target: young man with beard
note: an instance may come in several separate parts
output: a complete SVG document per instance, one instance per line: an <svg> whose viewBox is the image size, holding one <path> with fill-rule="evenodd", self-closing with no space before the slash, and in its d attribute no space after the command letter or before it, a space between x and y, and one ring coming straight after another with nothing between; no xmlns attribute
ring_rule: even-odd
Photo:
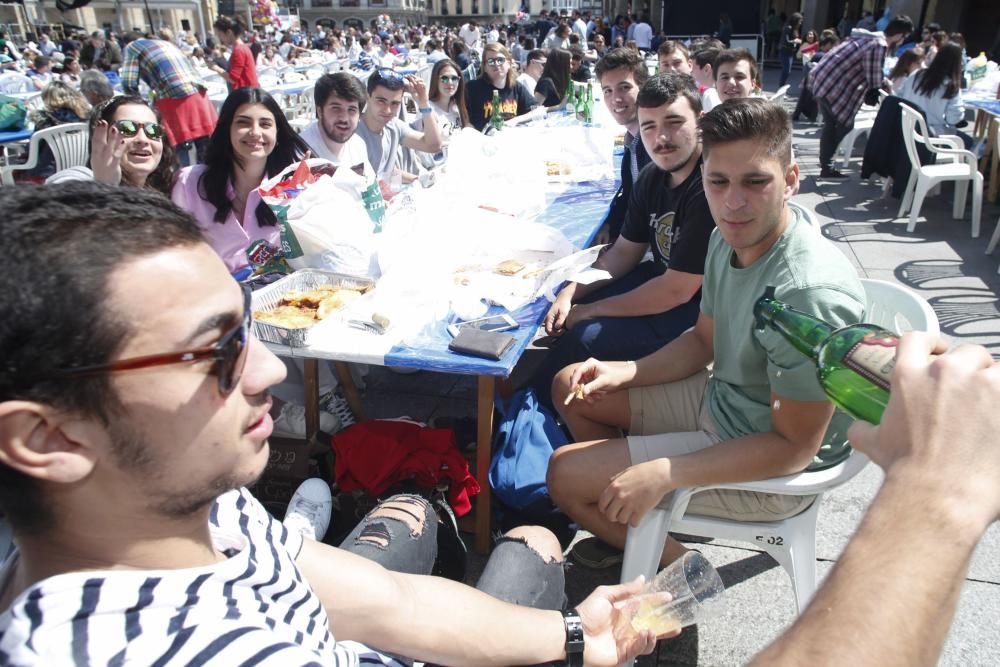
<svg viewBox="0 0 1000 667"><path fill-rule="evenodd" d="M548 485L553 501L575 521L605 541L587 540L574 555L583 563L603 567L620 560L629 524L635 526L647 512L677 488L764 479L837 464L849 454L845 436L850 417L837 413L818 383L814 363L773 330L754 327L753 305L768 287L774 287L776 298L837 327L862 321L866 302L863 289L849 261L787 204L798 187L799 170L791 156L791 126L785 109L758 98L727 101L702 117L700 125L704 154L703 178L706 198L719 228L712 235L705 266L701 311L694 327L650 355L630 361L610 362L591 359L563 370L554 381L553 399L578 443L560 448L549 463ZM716 489L695 495L688 512L748 521L774 521L802 512L815 497L780 496ZM684 552L682 545L668 539L660 562L669 563ZM585 399L562 403L578 384L584 384ZM642 127L651 120L640 107Z"/></svg>
<svg viewBox="0 0 1000 667"><path fill-rule="evenodd" d="M637 96L639 130L643 145L652 158L633 185L620 237L594 265L609 272L612 278L587 285L572 283L565 285L544 319L546 333L559 337L530 381L543 405L550 405L551 378L566 366L593 356L615 359L637 358L655 351L693 325L696 319L708 240L714 226L701 182L701 145L696 128L701 103L692 76L672 73L658 75L646 81ZM602 74L602 85L606 90L613 80ZM648 250L654 261L642 261ZM617 104L615 92L607 97Z"/></svg>
<svg viewBox="0 0 1000 667"><path fill-rule="evenodd" d="M640 583L599 589L564 615L564 572L558 540L542 528L520 527L499 541L476 589L429 575L436 549L436 518L428 503L415 495L397 496L372 512L338 549L307 538L279 524L244 487L258 479L269 459L271 385L283 379L283 365L251 335L250 293L235 282L189 216L156 193L80 182L57 187L5 188L0 194L0 232L14 254L12 269L34 289L0 292L0 345L6 354L0 377L0 508L13 525L16 548L0 569L0 662L6 665L135 664L404 665L396 655L438 664L515 665L565 661L574 665L615 665L654 648L652 632L615 637L616 601L640 591Z"/></svg>
<svg viewBox="0 0 1000 667"><path fill-rule="evenodd" d="M374 174L368 159L366 144L356 133L360 117L368 99L364 86L357 77L347 72L338 72L333 74L325 74L316 81L314 92L317 119L301 131L300 136L312 149L314 155L336 164L351 167L364 164L367 173Z"/></svg>

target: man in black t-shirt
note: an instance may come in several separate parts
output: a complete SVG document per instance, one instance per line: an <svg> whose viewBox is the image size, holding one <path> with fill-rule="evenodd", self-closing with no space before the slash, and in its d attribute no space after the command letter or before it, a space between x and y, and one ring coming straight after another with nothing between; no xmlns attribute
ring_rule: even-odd
<svg viewBox="0 0 1000 667"><path fill-rule="evenodd" d="M608 271L612 278L587 285L567 283L544 319L547 334L560 336L530 382L543 405L551 406L550 392L552 379L564 366L593 357L610 360L636 359L655 351L693 325L698 316L701 287L709 238L715 225L704 194L701 173L701 146L696 126L702 104L693 78L688 74L668 73L648 79L637 94L640 138L652 159L633 186L621 235L594 265ZM642 262L647 250L652 253L653 261Z"/></svg>

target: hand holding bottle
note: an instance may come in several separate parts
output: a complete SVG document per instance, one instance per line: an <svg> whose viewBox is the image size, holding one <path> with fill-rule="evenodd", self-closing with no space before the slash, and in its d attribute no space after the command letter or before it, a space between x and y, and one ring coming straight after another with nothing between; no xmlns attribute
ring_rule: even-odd
<svg viewBox="0 0 1000 667"><path fill-rule="evenodd" d="M1000 367L984 347L967 345L945 352L946 346L939 338L925 333L914 332L903 335L897 346L891 396L880 426L856 422L848 433L851 444L887 471L887 477L905 478L909 488L925 490L929 500L960 512L985 527L1000 516L1000 445L996 439L1000 429Z"/></svg>

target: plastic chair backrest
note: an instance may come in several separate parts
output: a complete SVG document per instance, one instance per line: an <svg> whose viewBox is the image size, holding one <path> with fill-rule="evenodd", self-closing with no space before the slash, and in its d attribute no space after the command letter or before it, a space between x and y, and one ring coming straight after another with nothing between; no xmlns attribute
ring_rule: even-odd
<svg viewBox="0 0 1000 667"><path fill-rule="evenodd" d="M903 139L912 168L919 171L921 162L917 149L917 142L927 144L926 139L928 132L925 121L920 113L903 103L899 104L901 118Z"/></svg>
<svg viewBox="0 0 1000 667"><path fill-rule="evenodd" d="M9 73L0 76L0 92L5 93L25 93L34 91L35 88L30 78L24 75L17 73Z"/></svg>
<svg viewBox="0 0 1000 667"><path fill-rule="evenodd" d="M871 279L861 279L867 299L866 321L901 334L910 331L923 331L937 335L940 331L937 317L930 305L912 290L904 286L886 281Z"/></svg>
<svg viewBox="0 0 1000 667"><path fill-rule="evenodd" d="M47 142L54 156L56 169L58 171L75 166L84 166L87 162L87 158L89 138L89 132L87 123L72 123L39 130L33 134L31 151L36 151L36 143L43 140Z"/></svg>

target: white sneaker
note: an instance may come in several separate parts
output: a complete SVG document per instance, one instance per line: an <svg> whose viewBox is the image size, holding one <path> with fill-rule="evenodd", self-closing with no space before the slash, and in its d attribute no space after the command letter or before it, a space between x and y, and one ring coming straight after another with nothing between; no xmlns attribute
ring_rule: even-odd
<svg viewBox="0 0 1000 667"><path fill-rule="evenodd" d="M319 478L311 478L304 481L294 493L282 522L289 530L296 531L307 537L320 541L325 535L330 523L333 505L332 493L327 483Z"/></svg>
<svg viewBox="0 0 1000 667"><path fill-rule="evenodd" d="M306 433L305 407L290 403L286 403L282 406L279 416L274 421L273 436L299 439L305 439ZM337 416L320 409L319 416L320 420L319 429L325 433L336 433L339 429L339 424Z"/></svg>

